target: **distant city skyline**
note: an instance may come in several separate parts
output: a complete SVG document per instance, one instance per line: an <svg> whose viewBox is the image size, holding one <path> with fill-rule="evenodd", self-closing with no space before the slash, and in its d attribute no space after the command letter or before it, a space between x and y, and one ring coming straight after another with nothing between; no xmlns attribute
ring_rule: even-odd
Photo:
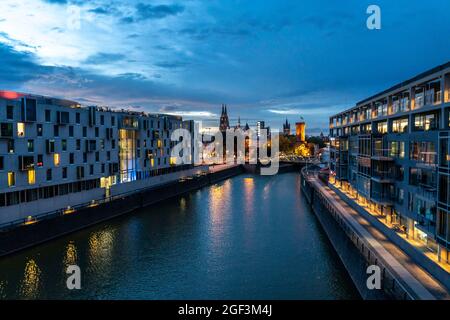
<svg viewBox="0 0 450 320"><path fill-rule="evenodd" d="M104 105L180 115L187 119L203 120L206 126L217 127L222 102L228 104L231 124L239 118L250 125L264 119L273 129L281 130L286 117L293 125L301 116L307 121L307 135L327 134L328 117L341 110L350 108L358 101L432 67L449 61L450 42L442 40L442 35L450 33L447 16L450 9L450 2L443 0L431 1L425 6L419 2L377 0L382 12L382 30L371 31L366 28L366 10L372 1L282 1L249 2L231 1L128 1L124 3L107 0L27 0L19 1L5 0L0 2L0 52L3 62L0 74L2 78L1 90L10 90L55 96L75 100L87 105Z"/></svg>

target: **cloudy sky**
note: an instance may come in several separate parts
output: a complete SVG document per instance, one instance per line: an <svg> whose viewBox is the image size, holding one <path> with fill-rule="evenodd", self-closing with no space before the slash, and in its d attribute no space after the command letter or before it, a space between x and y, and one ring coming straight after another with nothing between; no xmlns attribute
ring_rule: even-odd
<svg viewBox="0 0 450 320"><path fill-rule="evenodd" d="M14 90L74 99L88 105L106 105L182 115L187 118L206 120L205 126L217 126L221 103L227 103L232 124L239 117L251 125L258 120L265 120L278 129L286 117L292 122L304 116L310 135L327 131L328 116L337 111L350 107L359 100L428 69L450 60L450 26L448 19L450 4L448 0L413 1L399 0L263 0L182 0L127 0L0 0L0 89ZM381 7L382 30L368 30L366 26L366 9L372 3Z"/></svg>

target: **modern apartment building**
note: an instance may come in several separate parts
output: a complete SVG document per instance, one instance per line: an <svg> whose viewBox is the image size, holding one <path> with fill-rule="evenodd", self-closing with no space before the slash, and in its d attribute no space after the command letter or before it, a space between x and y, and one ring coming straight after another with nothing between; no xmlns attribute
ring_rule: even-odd
<svg viewBox="0 0 450 320"><path fill-rule="evenodd" d="M176 143L169 139L173 130L183 127L193 132L194 126L193 121L183 121L181 117L123 110L117 111L104 107L83 107L77 102L41 96L5 91L0 91L0 225L14 222L59 210L66 210L70 211L72 207L114 195L127 193L140 188L145 188L154 177L188 168L191 165L176 165L174 159L170 157L171 148Z"/></svg>
<svg viewBox="0 0 450 320"><path fill-rule="evenodd" d="M343 189L357 202L379 215L387 224L436 253L440 259L449 261L450 237L450 187L449 183L450 165L450 62L430 70L364 100L349 109L330 117L330 135L331 139L330 158L330 182Z"/></svg>

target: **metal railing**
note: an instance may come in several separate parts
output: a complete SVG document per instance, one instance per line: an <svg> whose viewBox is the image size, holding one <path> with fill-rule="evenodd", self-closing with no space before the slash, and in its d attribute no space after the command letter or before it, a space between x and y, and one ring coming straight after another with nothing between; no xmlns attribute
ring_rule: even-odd
<svg viewBox="0 0 450 320"><path fill-rule="evenodd" d="M36 215L18 219L8 222L0 224L0 232L10 230L14 228L28 224L34 223L65 215L67 211L73 212L91 207L96 206L116 200L124 198L131 195L136 194L143 191L148 191L162 187L173 183L179 181L179 178L168 181L160 183L155 185L136 189L108 197L104 196L100 198L93 199L89 201L74 205L69 206L65 208L61 208ZM190 176L194 178L201 178L196 174Z"/></svg>

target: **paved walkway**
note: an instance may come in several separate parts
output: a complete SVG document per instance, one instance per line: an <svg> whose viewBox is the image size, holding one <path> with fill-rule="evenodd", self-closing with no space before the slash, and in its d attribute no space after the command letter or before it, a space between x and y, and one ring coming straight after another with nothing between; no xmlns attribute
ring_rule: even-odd
<svg viewBox="0 0 450 320"><path fill-rule="evenodd" d="M400 282L413 291L417 298L426 300L445 299L450 299L450 295L444 287L421 267L417 264L397 246L390 241L386 236L377 229L368 221L353 209L332 190L326 186L315 176L309 175L308 180L326 197L332 202L343 218L345 218L372 247L375 251L377 255L383 258L393 272L397 275Z"/></svg>
<svg viewBox="0 0 450 320"><path fill-rule="evenodd" d="M214 165L209 165L209 172L212 173L228 169L229 168L240 166L237 164L216 164Z"/></svg>

